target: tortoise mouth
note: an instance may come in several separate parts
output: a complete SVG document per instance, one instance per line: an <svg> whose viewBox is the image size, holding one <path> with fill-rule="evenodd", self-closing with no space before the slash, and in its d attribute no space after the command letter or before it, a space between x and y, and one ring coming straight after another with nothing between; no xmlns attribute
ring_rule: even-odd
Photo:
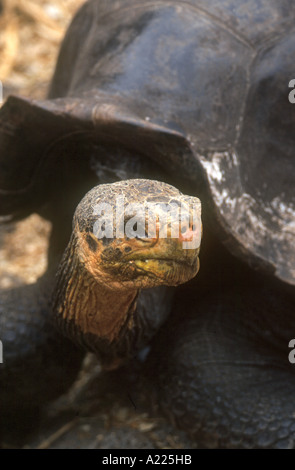
<svg viewBox="0 0 295 470"><path fill-rule="evenodd" d="M174 285L177 285L185 282L189 280L197 274L199 266L199 260L197 255L186 259L168 258L161 258L153 257L142 259L138 258L130 261L135 264L136 268L147 276L153 278L162 279L163 283Z"/></svg>
<svg viewBox="0 0 295 470"><path fill-rule="evenodd" d="M165 264L170 265L176 265L190 267L194 265L196 261L196 257L192 257L191 259L187 258L188 259L167 258L163 257L162 258L156 257L150 257L148 258L136 258L131 260L129 260L134 262L137 266L148 266L152 263L156 263L160 266Z"/></svg>
<svg viewBox="0 0 295 470"><path fill-rule="evenodd" d="M148 286L149 283L156 285L178 285L191 279L197 274L199 266L199 260L198 258L200 247L193 249L183 250L181 240L167 239L159 239L150 241L147 245L140 240L128 240L128 245L132 250L128 253L124 253L125 244L119 250L119 245L115 247L110 247L106 249L110 254L109 256L104 255L101 266L106 273L115 281L126 283L127 282Z"/></svg>
<svg viewBox="0 0 295 470"><path fill-rule="evenodd" d="M169 244L158 243L148 250L140 250L124 258L127 261L133 261L137 265L148 265L151 263L157 263L158 265L171 264L184 266L189 267L194 265L199 255L200 247L192 250L183 250L180 243L169 242Z"/></svg>
<svg viewBox="0 0 295 470"><path fill-rule="evenodd" d="M158 285L176 286L188 281L194 277L197 273L199 268L199 259L196 251L188 256L180 256L182 257L164 255L160 256L160 254L154 256L149 254L134 256L116 261L107 262L102 264L104 275L108 276L109 282L119 282L121 289L123 285L131 287L152 287Z"/></svg>

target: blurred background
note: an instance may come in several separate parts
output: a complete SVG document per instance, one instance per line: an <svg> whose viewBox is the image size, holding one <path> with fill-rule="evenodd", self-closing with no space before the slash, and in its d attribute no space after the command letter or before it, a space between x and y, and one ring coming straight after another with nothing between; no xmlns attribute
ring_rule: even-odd
<svg viewBox="0 0 295 470"><path fill-rule="evenodd" d="M0 0L0 79L3 85L4 98L11 93L15 93L36 98L43 98L46 94L47 88L52 75L58 52L59 47L67 27L75 12L85 0Z"/></svg>
<svg viewBox="0 0 295 470"><path fill-rule="evenodd" d="M45 98L54 69L60 45L66 30L73 16L84 0L0 0L0 78L2 85L4 101L9 94L15 94L37 99ZM28 284L33 283L45 272L47 263L47 249L50 230L50 223L35 214L24 220L16 223L0 225L0 288L6 288L15 287L24 283Z"/></svg>

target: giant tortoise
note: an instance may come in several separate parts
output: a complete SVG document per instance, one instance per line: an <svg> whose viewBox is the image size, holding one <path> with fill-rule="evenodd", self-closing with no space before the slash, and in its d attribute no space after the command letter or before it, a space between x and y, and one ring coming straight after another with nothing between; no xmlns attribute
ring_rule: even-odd
<svg viewBox="0 0 295 470"><path fill-rule="evenodd" d="M144 367L152 385L154 399L175 424L187 431L203 447L295 447L294 365L289 360L290 346L295 336L295 182L294 137L295 107L288 98L294 73L295 33L295 3L291 0L196 0L186 1L90 0L78 11L63 41L47 101L35 101L11 95L2 107L0 117L0 210L4 220L22 218L35 211L53 222L48 271L35 285L4 294L1 303L1 338L6 359L0 367L1 399L7 412L41 404L63 392L75 378L85 349L95 352L105 368L116 368L150 343L150 350ZM172 287L191 279L197 272L201 222L189 224L176 238L140 235L134 225L133 237L96 236L94 226L97 221L96 205L101 202L114 209L118 195L145 208L149 201L180 204L183 199L199 207L198 198L202 201L203 234L200 271L194 280L176 288ZM187 250L180 246L184 239L198 238L198 246ZM113 224L120 223L113 214Z"/></svg>

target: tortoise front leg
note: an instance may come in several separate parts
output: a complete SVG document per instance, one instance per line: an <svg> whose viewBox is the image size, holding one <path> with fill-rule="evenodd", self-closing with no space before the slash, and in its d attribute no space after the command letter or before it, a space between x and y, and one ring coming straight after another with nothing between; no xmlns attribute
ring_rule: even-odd
<svg viewBox="0 0 295 470"><path fill-rule="evenodd" d="M159 397L161 405L166 413L182 428L188 432L201 446L217 448L295 448L295 366L289 362L289 342L295 335L294 298L283 290L273 287L265 288L262 281L256 280L235 291L217 292L214 296L206 297L198 304L197 298L186 300L186 305L181 298L177 307L178 319L165 330L154 353L158 365ZM185 319L183 314L190 307L191 315Z"/></svg>

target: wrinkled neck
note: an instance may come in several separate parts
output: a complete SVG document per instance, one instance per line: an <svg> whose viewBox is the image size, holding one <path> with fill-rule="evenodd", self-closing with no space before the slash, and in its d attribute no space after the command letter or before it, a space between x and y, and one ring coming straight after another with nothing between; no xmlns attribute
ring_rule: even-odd
<svg viewBox="0 0 295 470"><path fill-rule="evenodd" d="M77 335L93 335L111 343L117 339L120 335L121 330L132 326L132 318L138 293L138 289L131 289L115 288L104 283L103 280L90 274L83 263L79 259L77 255L77 241L73 235L66 250L60 265L57 275L57 281L53 297L53 309L55 320L63 332L68 336L75 340Z"/></svg>

